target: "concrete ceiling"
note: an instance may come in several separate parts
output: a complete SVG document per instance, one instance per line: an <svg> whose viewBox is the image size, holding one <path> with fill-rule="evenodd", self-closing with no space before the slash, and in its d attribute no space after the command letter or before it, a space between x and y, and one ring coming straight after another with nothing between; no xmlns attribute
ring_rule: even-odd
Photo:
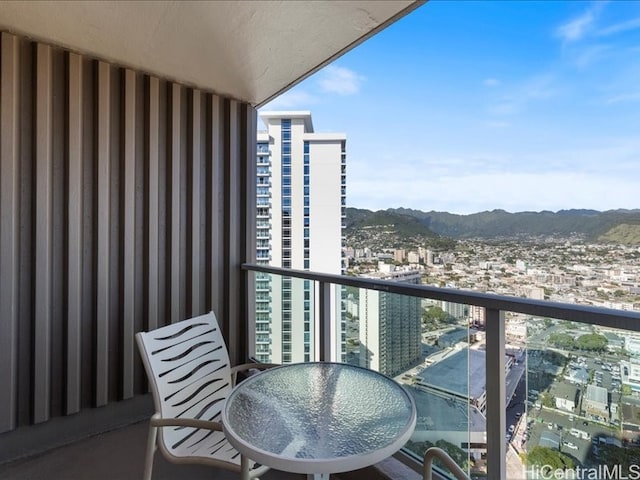
<svg viewBox="0 0 640 480"><path fill-rule="evenodd" d="M23 1L1 0L0 5L0 29L69 48L75 51L245 101L256 106L263 104L383 28L424 3L420 0L399 0L311 1L307 0L207 1Z"/></svg>

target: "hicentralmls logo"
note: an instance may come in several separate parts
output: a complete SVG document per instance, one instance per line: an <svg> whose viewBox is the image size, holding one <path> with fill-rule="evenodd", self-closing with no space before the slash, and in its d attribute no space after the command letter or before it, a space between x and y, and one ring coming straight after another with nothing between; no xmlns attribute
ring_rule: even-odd
<svg viewBox="0 0 640 480"><path fill-rule="evenodd" d="M576 467L572 469L563 469L555 468L550 465L546 465L540 466L536 465L531 467L526 470L527 474L526 478L530 480L640 480L640 465L632 465L625 469L622 465L600 465L596 467L585 468L583 467Z"/></svg>

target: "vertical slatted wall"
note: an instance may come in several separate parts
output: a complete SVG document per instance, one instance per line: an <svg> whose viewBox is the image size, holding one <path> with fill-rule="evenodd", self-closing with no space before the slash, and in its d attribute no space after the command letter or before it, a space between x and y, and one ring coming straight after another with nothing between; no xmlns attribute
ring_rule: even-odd
<svg viewBox="0 0 640 480"><path fill-rule="evenodd" d="M244 333L237 326L245 308L239 266L250 250L244 240L252 229L246 225L251 206L247 203L255 128L255 112L251 106L2 32L0 43L0 368L0 433L126 399L145 392L144 375L134 346L134 334L213 309L228 335L239 341Z"/></svg>

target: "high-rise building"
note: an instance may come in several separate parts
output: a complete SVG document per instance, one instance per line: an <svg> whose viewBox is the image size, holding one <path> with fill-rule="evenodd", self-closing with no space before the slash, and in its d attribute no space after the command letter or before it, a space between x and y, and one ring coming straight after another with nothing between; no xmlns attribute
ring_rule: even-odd
<svg viewBox="0 0 640 480"><path fill-rule="evenodd" d="M299 270L310 270L321 273L342 274L346 272L346 264L342 254L346 201L346 135L339 133L315 133L310 112L264 112L259 115L267 129L257 133L257 263ZM317 296L312 281L259 273L256 278L256 357L259 361L281 363L313 360L318 357L315 350L317 331ZM345 353L343 292L339 289L331 294L331 310L333 314L331 334L336 353L334 360L343 361Z"/></svg>
<svg viewBox="0 0 640 480"><path fill-rule="evenodd" d="M359 296L359 341L360 345L359 364L364 367L372 369L389 376L395 376L414 366L422 360L421 339L421 298L372 290L361 289ZM387 272L379 272L363 275L363 277L390 281L420 284L421 275L419 271L396 270Z"/></svg>

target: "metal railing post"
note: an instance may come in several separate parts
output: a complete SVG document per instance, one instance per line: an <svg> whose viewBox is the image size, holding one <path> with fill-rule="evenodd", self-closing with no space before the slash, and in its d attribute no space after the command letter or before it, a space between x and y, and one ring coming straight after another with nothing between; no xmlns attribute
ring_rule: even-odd
<svg viewBox="0 0 640 480"><path fill-rule="evenodd" d="M332 329L331 320L331 284L323 281L318 281L319 301L319 306L318 310L319 314L318 324L319 330L319 361L328 361L332 360L332 337L331 333Z"/></svg>
<svg viewBox="0 0 640 480"><path fill-rule="evenodd" d="M504 311L486 308L486 401L487 469L489 478L497 480L506 480L506 451L507 447L505 438L506 432L506 403L505 394L506 390L505 381L505 334Z"/></svg>

